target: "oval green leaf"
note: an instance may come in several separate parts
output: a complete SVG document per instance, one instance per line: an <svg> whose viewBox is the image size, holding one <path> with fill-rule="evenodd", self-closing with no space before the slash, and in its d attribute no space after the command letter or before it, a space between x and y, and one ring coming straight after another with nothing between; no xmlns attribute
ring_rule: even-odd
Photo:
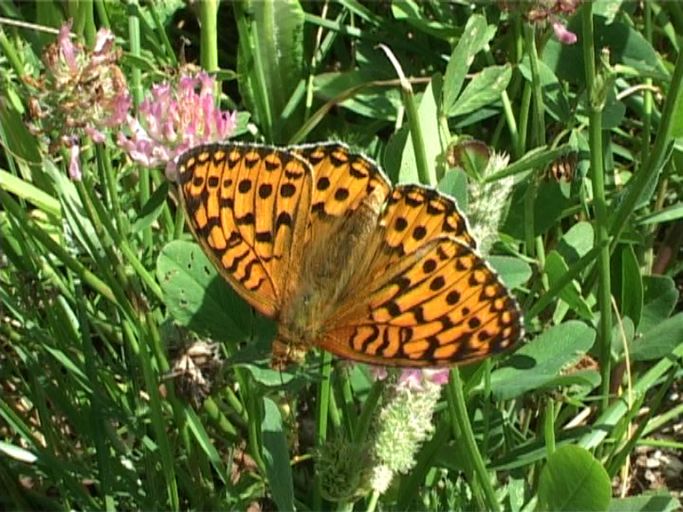
<svg viewBox="0 0 683 512"><path fill-rule="evenodd" d="M538 489L539 509L553 511L603 511L608 508L611 498L611 489L610 480L606 470L587 450L579 446L568 445L561 447L550 456L546 465L541 472Z"/></svg>

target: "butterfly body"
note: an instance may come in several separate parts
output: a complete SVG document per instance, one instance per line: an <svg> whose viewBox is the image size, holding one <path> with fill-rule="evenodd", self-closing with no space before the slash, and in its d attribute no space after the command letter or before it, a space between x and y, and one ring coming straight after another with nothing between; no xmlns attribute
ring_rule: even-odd
<svg viewBox="0 0 683 512"><path fill-rule="evenodd" d="M348 300L353 293L358 293L353 288L353 279L366 260L371 239L375 233L385 197L377 188L354 209L335 221L329 232L326 240L306 245L301 267L291 271L292 280L296 282L288 299L284 301L285 306L277 318L279 327L273 353L275 367L281 367L291 360L300 361L308 348L318 345L325 332L325 327L332 321L338 306Z"/></svg>
<svg viewBox="0 0 683 512"><path fill-rule="evenodd" d="M247 144L230 143L199 146L181 156L178 163L181 197L193 232L222 275L244 299L263 314L278 321L278 331L273 346L272 366L279 368L302 360L307 350L315 346L354 360L394 366L447 366L479 359L508 347L522 335L521 316L515 300L476 251L464 218L450 199L430 189L414 185L392 186L375 163L337 143L276 148Z"/></svg>

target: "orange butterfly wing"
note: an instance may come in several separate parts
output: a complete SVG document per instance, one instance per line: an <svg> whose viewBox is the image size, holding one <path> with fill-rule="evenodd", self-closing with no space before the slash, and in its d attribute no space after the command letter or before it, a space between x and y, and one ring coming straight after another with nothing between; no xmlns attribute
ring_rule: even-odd
<svg viewBox="0 0 683 512"><path fill-rule="evenodd" d="M508 348L522 336L522 320L518 304L495 273L475 251L463 217L449 198L429 189L413 185L396 187L380 219L374 246L370 248L364 265L359 270L352 289L360 291L348 303L343 304L320 343L321 347L342 357L375 364L401 366L447 366L474 361Z"/></svg>
<svg viewBox="0 0 683 512"><path fill-rule="evenodd" d="M192 231L221 274L243 298L263 314L270 317L276 316L286 295L288 270L301 259L311 202L312 170L308 162L288 151L271 147L231 143L203 145L193 148L181 156L178 163L178 172L181 197Z"/></svg>

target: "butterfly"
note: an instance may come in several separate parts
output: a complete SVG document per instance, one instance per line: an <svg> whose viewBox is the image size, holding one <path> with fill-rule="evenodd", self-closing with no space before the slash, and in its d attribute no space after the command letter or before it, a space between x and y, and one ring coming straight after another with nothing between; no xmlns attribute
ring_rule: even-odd
<svg viewBox="0 0 683 512"><path fill-rule="evenodd" d="M245 143L230 142L197 146L180 155L177 164L180 195L191 230L218 271L244 300L265 316L277 320L278 328L272 348L272 368L283 369L291 362L301 362L310 348L318 347L350 360L386 366L419 367L449 366L479 360L513 345L522 335L522 314L513 296L479 254L466 222L453 200L432 189L416 185L392 185L377 164L340 143L324 143L281 148Z"/></svg>

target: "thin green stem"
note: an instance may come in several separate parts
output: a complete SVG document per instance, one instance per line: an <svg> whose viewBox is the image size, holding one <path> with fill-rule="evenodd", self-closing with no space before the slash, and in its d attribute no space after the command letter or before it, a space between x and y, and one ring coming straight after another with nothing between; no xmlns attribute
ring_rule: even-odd
<svg viewBox="0 0 683 512"><path fill-rule="evenodd" d="M111 26L108 14L106 8L106 0L95 0L94 2L95 10L98 16L98 18L102 27L110 28Z"/></svg>
<svg viewBox="0 0 683 512"><path fill-rule="evenodd" d="M330 409L331 387L331 368L332 358L331 354L325 351L321 351L321 366L320 370L321 374L321 380L318 386L317 407L316 447L319 449L324 445L327 438L328 421ZM313 509L318 510L322 509L322 482L320 478L320 473L316 471L315 478L315 485L313 491Z"/></svg>
<svg viewBox="0 0 683 512"><path fill-rule="evenodd" d="M158 9L154 8L150 8L147 12L150 14L154 22L156 28L156 32L163 43L164 57L167 58L174 67L178 65L178 61L176 55L175 50L168 37L166 30L166 28L159 15Z"/></svg>
<svg viewBox="0 0 683 512"><path fill-rule="evenodd" d="M648 405L646 414L642 417L638 417L638 425L635 431L631 433L626 442L616 454L612 457L610 462L606 469L611 478L616 475L619 469L625 462L633 450L638 441L643 435L645 429L653 416L659 409L666 394L671 391L673 382L678 372L676 368L671 368L669 372L667 379L659 388L654 397L648 400ZM637 410L631 410L635 417Z"/></svg>
<svg viewBox="0 0 683 512"><path fill-rule="evenodd" d="M392 64L399 78L404 107L405 106L416 161L417 173L421 183L429 185L436 185L436 174L428 159L424 140L424 136L413 91L410 82L405 76L399 62L389 48L381 44L379 46L385 53Z"/></svg>
<svg viewBox="0 0 683 512"><path fill-rule="evenodd" d="M468 411L466 405L462 382L459 370L455 367L451 372L451 377L447 389L447 398L449 402L449 411L453 410L455 413L455 417L451 417L451 422L458 426L462 441L464 442L462 449L466 452L473 465L474 473L484 496L486 509L496 511L500 511L500 505L497 499L491 482L491 478L487 470L482 456L477 446Z"/></svg>
<svg viewBox="0 0 683 512"><path fill-rule="evenodd" d="M198 3L200 27L200 49L201 67L207 71L212 72L218 70L218 56L217 25L218 3L216 0L204 0ZM219 90L220 86L217 81L216 85Z"/></svg>
<svg viewBox="0 0 683 512"><path fill-rule="evenodd" d="M13 70L18 76L24 76L25 70L21 60L14 46L7 37L5 30L0 29L0 46Z"/></svg>
<svg viewBox="0 0 683 512"><path fill-rule="evenodd" d="M364 402L357 424L354 440L358 443L365 442L368 436L371 421L373 417L383 389L384 387L383 383L379 381L375 381L369 391Z"/></svg>
<svg viewBox="0 0 683 512"><path fill-rule="evenodd" d="M596 246L602 247L597 262L599 276L598 289L598 305L600 312L598 335L598 342L602 382L601 391L601 398L602 411L608 407L611 378L611 341L612 319L611 298L610 247L604 243L609 240L609 223L605 191L603 146L602 115L605 79L598 80L596 73L592 5L589 1L582 6L583 40L583 50L589 114L589 139L591 168L590 175L594 199L595 233Z"/></svg>
<svg viewBox="0 0 683 512"><path fill-rule="evenodd" d="M137 256L136 252L131 248L127 240L121 237L120 233L112 223L103 206L100 201L93 197L93 193L89 187L85 187L84 192L88 199L84 202L91 213L93 224L96 229L101 229L101 235L103 235L103 245L105 241L104 238L105 231L109 242L106 246L108 248L113 242L121 251L130 265L134 268L138 275L149 288L159 301L163 301L163 293L155 278L147 270ZM111 261L117 261L116 256L112 254L109 259Z"/></svg>
<svg viewBox="0 0 683 512"><path fill-rule="evenodd" d="M594 448L600 445L606 437L610 435L615 425L630 412L630 407L625 396L620 398L610 405L592 424L601 426L594 429L582 437L578 444L589 450ZM678 345L669 356L660 360L643 374L634 385L632 392L635 398L642 397L655 386L656 382L668 371L679 371L680 366L683 361L683 345Z"/></svg>
<svg viewBox="0 0 683 512"><path fill-rule="evenodd" d="M279 140L278 134L275 133L274 118L269 92L266 88L268 83L266 79L266 64L262 58L262 53L259 49L259 44L257 31L258 27L256 22L248 11L248 2L233 2L234 13L239 35L240 44L239 48L240 54L249 64L250 68L245 79L250 80L253 91L254 112L267 141Z"/></svg>
<svg viewBox="0 0 683 512"><path fill-rule="evenodd" d="M145 328L145 333L138 337L140 350L139 355L146 391L149 395L150 418L155 437L159 450L158 454L161 461L162 471L165 479L168 498L168 505L171 510L180 510L180 504L173 453L166 429L166 422L163 414L158 384L159 380L154 368L159 366L154 364L150 350L151 335ZM139 327L146 328L152 320L149 315L142 315L139 320Z"/></svg>
<svg viewBox="0 0 683 512"><path fill-rule="evenodd" d="M544 436L545 440L547 457L549 457L554 453L556 448L555 433L555 413L553 399L547 399L546 404L544 422Z"/></svg>
<svg viewBox="0 0 683 512"><path fill-rule="evenodd" d="M368 512L373 512L376 510L378 502L380 495L378 491L374 490L373 491L371 495L366 509L367 511Z"/></svg>
<svg viewBox="0 0 683 512"><path fill-rule="evenodd" d="M128 12L129 51L133 57L141 58L141 41L139 11L139 7L136 0L134 0L129 3ZM149 170L145 167L141 167L139 171L139 186L138 190L139 204L142 209L150 198L150 179ZM143 92L141 80L141 72L140 68L136 66L132 66L131 73L131 91L135 108L138 108L143 99ZM151 227L147 227L142 230L143 242L143 247L148 248L152 247L152 234Z"/></svg>
<svg viewBox="0 0 683 512"><path fill-rule="evenodd" d="M532 126L533 146L541 146L545 144L545 136L546 132L545 123L545 109L539 67L534 25L525 24L525 41L530 61L530 65L532 78L532 91L534 103L533 107L534 122Z"/></svg>

